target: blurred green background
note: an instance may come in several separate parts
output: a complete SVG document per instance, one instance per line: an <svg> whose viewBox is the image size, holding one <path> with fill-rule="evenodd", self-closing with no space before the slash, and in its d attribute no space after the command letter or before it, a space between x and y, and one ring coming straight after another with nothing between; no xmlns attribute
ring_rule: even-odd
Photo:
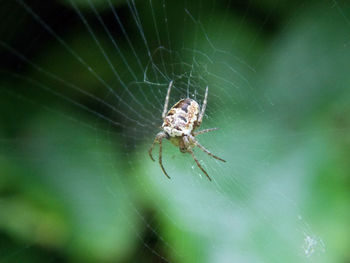
<svg viewBox="0 0 350 263"><path fill-rule="evenodd" d="M350 262L350 5L345 1L162 1L66 0L47 2L1 0L0 5L0 160L0 262L292 262ZM189 95L201 102L206 85L209 85L209 100L202 128L217 127L221 130L199 136L200 142L228 162L223 165L197 150L196 154L214 181L210 182L202 175L189 155L183 155L166 141L163 154L164 164L172 180L165 178L158 164L149 159L147 151L159 129L164 98L170 79L175 83L170 104Z"/></svg>

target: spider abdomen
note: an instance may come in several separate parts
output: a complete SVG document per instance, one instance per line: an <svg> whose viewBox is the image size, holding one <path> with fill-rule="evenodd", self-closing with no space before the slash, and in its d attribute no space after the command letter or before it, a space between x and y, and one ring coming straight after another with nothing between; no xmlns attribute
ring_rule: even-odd
<svg viewBox="0 0 350 263"><path fill-rule="evenodd" d="M169 110L164 119L163 123L162 128L169 136L174 137L186 135L190 134L196 128L196 124L199 112L199 107L198 103L194 100L187 98L188 99L183 99L179 101Z"/></svg>

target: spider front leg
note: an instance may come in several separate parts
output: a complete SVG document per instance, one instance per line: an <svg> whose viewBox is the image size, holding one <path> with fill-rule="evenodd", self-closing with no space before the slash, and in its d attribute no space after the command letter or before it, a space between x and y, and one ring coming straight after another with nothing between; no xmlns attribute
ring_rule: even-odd
<svg viewBox="0 0 350 263"><path fill-rule="evenodd" d="M171 179L170 177L165 170L162 163L162 140L165 138L167 138L167 134L164 132L159 132L156 136L154 141L148 152L150 157L152 161L155 161L152 155L152 151L156 143L159 143L159 163L163 172L167 178Z"/></svg>
<svg viewBox="0 0 350 263"><path fill-rule="evenodd" d="M164 106L162 116L163 120L164 119L168 110L168 105L170 94L171 89L173 84L173 82L172 80L169 84L169 85L166 97Z"/></svg>
<svg viewBox="0 0 350 263"><path fill-rule="evenodd" d="M201 165L195 156L193 151L190 147L190 143L188 138L189 137L185 136L184 135L183 140L188 152L191 154L197 165L207 177L210 181L212 180L208 174Z"/></svg>
<svg viewBox="0 0 350 263"><path fill-rule="evenodd" d="M208 85L206 88L204 100L201 108L202 108L198 118L197 124L198 128L201 124L203 117L204 116L207 103L208 91Z"/></svg>

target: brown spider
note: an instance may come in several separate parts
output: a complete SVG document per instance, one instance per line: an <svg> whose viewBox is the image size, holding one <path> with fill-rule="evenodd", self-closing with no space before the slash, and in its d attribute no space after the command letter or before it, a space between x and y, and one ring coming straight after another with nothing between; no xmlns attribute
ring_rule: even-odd
<svg viewBox="0 0 350 263"><path fill-rule="evenodd" d="M179 147L179 150L183 153L190 153L198 166L211 182L211 179L207 173L196 158L192 149L196 146L206 153L214 158L226 163L226 161L214 155L199 143L195 138L197 135L216 130L219 128L213 128L202 130L197 132L193 131L200 126L205 112L207 101L208 91L208 87L206 87L205 95L201 111L199 105L196 101L189 98L179 100L167 113L170 92L173 84L172 80L169 85L162 114L163 122L161 127L162 131L157 134L153 143L149 151L150 158L154 161L152 153L155 144L159 142L159 163L164 174L170 179L163 166L162 161L162 140L165 138L171 141L172 144Z"/></svg>

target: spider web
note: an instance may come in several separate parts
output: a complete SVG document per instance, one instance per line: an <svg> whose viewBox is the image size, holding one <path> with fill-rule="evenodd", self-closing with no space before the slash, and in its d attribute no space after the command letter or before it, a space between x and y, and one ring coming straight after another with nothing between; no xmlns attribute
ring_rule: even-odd
<svg viewBox="0 0 350 263"><path fill-rule="evenodd" d="M1 162L7 173L3 183L17 190L1 199L3 213L0 220L3 232L21 242L18 249L5 248L0 259L10 263L34 253L38 246L49 250L47 258L60 261L52 251L63 251L67 259L102 261L134 261L140 258L154 262L282 262L329 262L340 257L326 248L335 246L328 232L323 229L319 219L330 219L313 210L312 194L317 194L311 183L318 177L317 167L342 158L331 157L337 146L330 143L336 137L348 138L349 126L325 125L331 117L321 116L320 108L325 107L342 116L348 110L346 85L349 81L346 71L348 65L350 24L346 6L336 0L314 5L300 1L289 11L281 4L261 6L253 1L246 3L207 1L95 1L59 1L54 9L47 4L18 0L2 10L11 10L5 17L13 26L8 32L4 26L0 44L6 59L2 70L1 93L4 99L4 118L9 127L1 131ZM168 106L187 96L202 104L205 88L210 87L207 108L201 129L218 127L219 130L198 136L198 140L213 153L225 159L228 163L221 163L195 148L195 154L214 182L209 182L190 156L182 154L168 142L163 143L163 163L172 180L165 178L157 162L153 163L147 153L160 126L165 96L170 80L174 83ZM19 44L12 29L28 24L24 33L29 42ZM291 13L281 28L273 28L278 12ZM299 43L311 44L315 46L298 51ZM344 70L330 70L332 63L343 65ZM55 20L49 16L59 11L63 16ZM255 12L256 22L246 18ZM12 218L25 213L27 218L20 216L12 222ZM17 22L10 18L15 16L22 18ZM156 145L154 155L159 158ZM323 18L313 22L322 13ZM322 47L317 42L327 42Z"/></svg>

